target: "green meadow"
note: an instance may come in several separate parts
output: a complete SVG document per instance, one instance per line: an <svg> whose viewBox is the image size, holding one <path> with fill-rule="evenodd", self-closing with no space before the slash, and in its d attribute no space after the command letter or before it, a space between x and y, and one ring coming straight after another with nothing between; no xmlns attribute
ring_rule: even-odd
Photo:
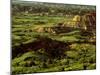
<svg viewBox="0 0 100 75"><path fill-rule="evenodd" d="M45 14L47 13L41 15L39 14L37 15L35 11L34 13L34 10L38 10L40 9L39 7L35 8L35 4L33 4L33 11L30 7L29 13L28 11L27 14L24 10L20 10L29 6L26 2L24 3L21 8L21 4L20 2L18 3L14 2L16 3L13 3L13 7L16 6L16 9L15 8L11 11L13 11L12 16L12 64L11 62L12 68L12 74L38 73L47 72L51 72L70 71L85 70L89 70L96 69L96 43L95 36L96 35L92 34L96 32L93 29L92 33L87 30L83 30L80 28L70 26L72 25L67 23L71 23L75 15L74 13L77 13L79 8L78 6L77 11L73 10L70 10L75 12L69 12L72 14L69 16L57 14L54 14L58 12L58 11L52 14ZM47 12L45 9L45 11L41 9L40 11L38 12ZM53 3L50 10L54 7ZM45 7L41 7L47 9L45 4ZM94 10L90 8L89 10ZM56 10L57 6L55 9L52 10ZM80 8L82 11L81 7L80 5ZM68 11L66 8L66 12ZM19 3L20 7L18 6ZM31 3L30 6L32 7ZM31 9L33 12L32 14ZM42 4L39 5L42 6ZM49 3L48 7L50 5ZM69 6L74 6L72 5L71 5ZM26 7L23 6L25 5ZM17 6L19 7L18 9Z"/></svg>

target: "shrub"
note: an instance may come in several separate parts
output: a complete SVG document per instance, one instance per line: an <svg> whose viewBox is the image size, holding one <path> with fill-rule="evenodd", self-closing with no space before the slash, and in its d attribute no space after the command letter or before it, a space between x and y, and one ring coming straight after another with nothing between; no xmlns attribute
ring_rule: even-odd
<svg viewBox="0 0 100 75"><path fill-rule="evenodd" d="M96 69L96 63L92 63L94 64L90 64L88 67L89 70L94 69Z"/></svg>
<svg viewBox="0 0 100 75"><path fill-rule="evenodd" d="M75 64L72 65L72 66L64 68L65 71L69 71L76 70L83 70L83 64L77 63Z"/></svg>

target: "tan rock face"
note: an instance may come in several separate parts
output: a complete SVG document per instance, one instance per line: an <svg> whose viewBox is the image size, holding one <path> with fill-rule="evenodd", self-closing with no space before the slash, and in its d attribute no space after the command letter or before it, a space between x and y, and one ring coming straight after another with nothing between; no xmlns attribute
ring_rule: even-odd
<svg viewBox="0 0 100 75"><path fill-rule="evenodd" d="M90 14L86 14L82 16L81 24L84 28L86 30L95 30L96 26L96 13L88 13Z"/></svg>
<svg viewBox="0 0 100 75"><path fill-rule="evenodd" d="M75 15L71 20L67 22L67 25L71 27L75 27L74 28L78 27L78 25L79 25L81 20L81 16L79 15Z"/></svg>
<svg viewBox="0 0 100 75"><path fill-rule="evenodd" d="M74 17L71 22L69 22L67 23L73 27L79 27L85 30L89 30L93 29L91 30L95 29L96 25L95 27L96 23L96 13L90 13L86 14L82 16L78 15L74 16Z"/></svg>
<svg viewBox="0 0 100 75"><path fill-rule="evenodd" d="M81 21L81 16L77 15L75 17L74 15L73 21L77 22Z"/></svg>
<svg viewBox="0 0 100 75"><path fill-rule="evenodd" d="M54 29L52 28L54 27L38 27L34 29L35 31L41 33L46 32L51 33L55 33Z"/></svg>
<svg viewBox="0 0 100 75"><path fill-rule="evenodd" d="M46 32L45 31L44 27L41 26L37 26L32 29L32 30L36 32L40 32L38 33L42 32Z"/></svg>
<svg viewBox="0 0 100 75"><path fill-rule="evenodd" d="M37 32L45 32L45 31L43 27L41 27L37 29Z"/></svg>

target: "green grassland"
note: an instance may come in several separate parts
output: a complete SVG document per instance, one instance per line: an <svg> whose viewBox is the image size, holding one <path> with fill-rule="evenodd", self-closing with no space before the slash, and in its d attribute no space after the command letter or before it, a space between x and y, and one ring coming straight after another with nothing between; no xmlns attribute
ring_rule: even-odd
<svg viewBox="0 0 100 75"><path fill-rule="evenodd" d="M67 23L70 22L71 22L76 13L76 12L78 10L80 9L82 10L86 8L81 9L81 6L77 8L77 10L75 8L73 5L72 9L73 8L72 10L66 9L67 10L62 13L69 11L73 14L69 16L62 15L62 16L55 13L48 15L33 15L36 14L38 12L41 12L41 14L44 10L39 11L38 9L42 6L41 8L51 8L50 11L47 9L49 12L54 8L54 10L58 9L58 7L55 7L54 4L50 7L46 5L40 3L40 5L41 6L37 5L37 10L34 6L36 6L35 4L27 4L24 6L31 6L34 10L34 7L37 12L33 11L33 10L28 13L23 12L22 8L24 8L25 7L19 8L25 4L23 3L24 4L17 7L20 7L15 9L13 5L13 11L15 11L12 15L12 64L12 74L16 75L16 74L35 73L51 72L70 71L85 70L89 70L96 69L96 40L94 39L95 35L91 35L91 33L87 31L84 31L79 28L71 27L71 25ZM59 9L63 10L62 5ZM66 6L64 9L67 7L71 8L71 6ZM64 27L60 27L63 25L64 25ZM56 11L57 13L58 11L58 10Z"/></svg>
<svg viewBox="0 0 100 75"><path fill-rule="evenodd" d="M68 50L65 51L65 56L62 58L61 59L57 58L51 59L51 63L48 59L49 57L43 53L38 53L34 52L34 50L30 52L27 52L19 56L14 58L12 61L12 71L14 74L21 73L30 73L47 72L64 71L80 70L84 70L84 66L85 64L87 68L86 69L88 70L97 68L96 67L96 56L95 54L96 50L95 45L90 44L86 43L78 44L79 43L74 43L73 45L72 43L70 50L66 51ZM43 17L37 16L33 16L31 15L27 17L22 15L23 16L15 16L13 17L12 34L12 40L13 46L17 46L21 44L19 43L27 44L25 43L29 43L35 40L37 40L36 36L40 35L41 36L45 36L54 40L65 42L71 41L72 42L76 41L85 40L84 38L86 38L89 36L85 36L85 37L80 35L80 31L77 29L74 30L70 32L66 33L54 34L46 32L41 32L41 33L33 31L29 32L28 30L34 29L36 27L51 27L56 26L57 22L63 22L68 20L68 18L64 17L53 17L41 16ZM23 31L27 30L26 31L26 32ZM39 23L42 22L44 23Z"/></svg>
<svg viewBox="0 0 100 75"><path fill-rule="evenodd" d="M45 36L44 35L46 36L60 40L61 39L62 41L64 38L69 38L70 40L70 38L66 36L64 37L62 37L62 40L61 38L61 35L56 35L49 33L43 32L45 33L39 33L34 31L30 31L35 29L34 28L38 27L36 28L47 27L51 27L56 26L58 22L63 22L69 20L65 17L61 17L57 16L58 17L53 16L55 17L51 16L53 17L43 16L33 16L30 14L29 16L29 13L27 18L27 16L23 16L22 14L22 16L18 15L19 16L15 16L11 19L13 19L12 24L13 22L12 29L12 34L13 32L12 37L14 40L15 41L17 41L22 42L19 40L23 39L23 42L25 42L31 40L35 38L35 36L39 35L43 36L41 35ZM19 42L14 42L17 43ZM74 38L73 36L72 38ZM25 38L25 41L24 40Z"/></svg>

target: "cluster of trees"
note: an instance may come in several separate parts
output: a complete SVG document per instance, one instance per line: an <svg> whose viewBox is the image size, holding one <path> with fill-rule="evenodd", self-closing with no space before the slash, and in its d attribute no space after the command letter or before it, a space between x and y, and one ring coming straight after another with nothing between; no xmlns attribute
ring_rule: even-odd
<svg viewBox="0 0 100 75"><path fill-rule="evenodd" d="M93 6L94 7L90 6L86 6L78 5L60 4L50 3L32 2L18 1L12 1L12 10L13 14L24 12L25 13L32 13L37 14L35 13L40 13L48 15L52 15L50 14L54 15L58 15L56 14L60 15L73 14L74 15L79 14L83 14L89 12L91 8L91 11L95 11L95 7Z"/></svg>

